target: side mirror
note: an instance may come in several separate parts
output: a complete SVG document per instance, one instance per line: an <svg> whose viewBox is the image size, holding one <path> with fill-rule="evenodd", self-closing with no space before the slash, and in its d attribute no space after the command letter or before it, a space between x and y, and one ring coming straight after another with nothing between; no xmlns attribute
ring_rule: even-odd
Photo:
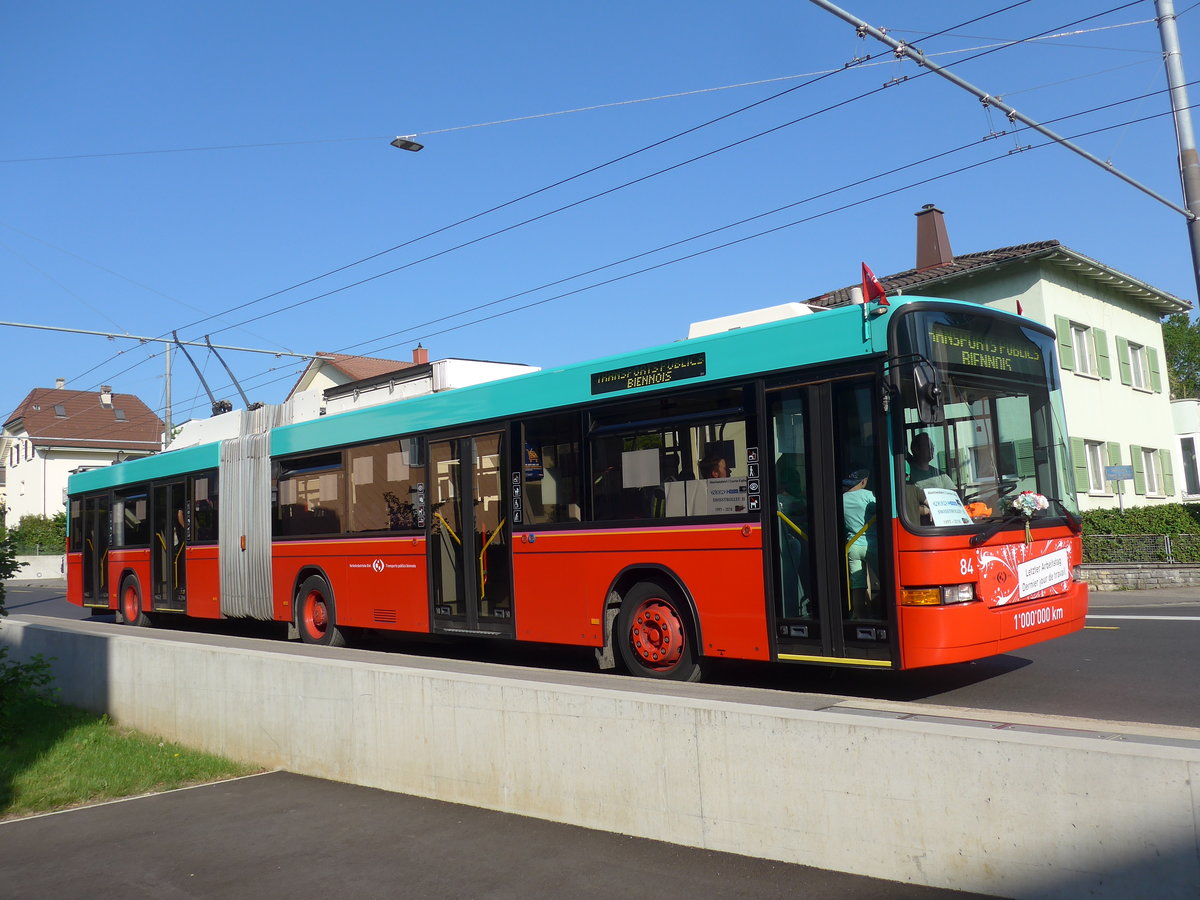
<svg viewBox="0 0 1200 900"><path fill-rule="evenodd" d="M913 370L915 394L919 419L923 424L932 425L938 425L944 423L944 410L942 402L942 390L936 382L932 368L918 365Z"/></svg>

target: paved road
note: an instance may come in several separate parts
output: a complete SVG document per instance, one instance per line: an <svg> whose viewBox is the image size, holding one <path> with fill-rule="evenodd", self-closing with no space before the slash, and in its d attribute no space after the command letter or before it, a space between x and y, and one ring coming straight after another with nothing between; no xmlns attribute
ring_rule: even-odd
<svg viewBox="0 0 1200 900"><path fill-rule="evenodd" d="M694 900L698 897L750 897L927 898L976 896L683 847L283 773L272 774L0 824L0 899L7 900L74 898L293 898L559 898Z"/></svg>

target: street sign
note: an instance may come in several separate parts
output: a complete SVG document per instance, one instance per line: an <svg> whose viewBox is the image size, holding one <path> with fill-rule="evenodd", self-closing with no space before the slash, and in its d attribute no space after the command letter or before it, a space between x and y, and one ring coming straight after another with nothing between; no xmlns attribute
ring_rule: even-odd
<svg viewBox="0 0 1200 900"><path fill-rule="evenodd" d="M1132 465L1119 465L1115 466L1106 466L1104 469L1104 476L1106 481L1116 481L1133 480L1134 476L1134 470Z"/></svg>

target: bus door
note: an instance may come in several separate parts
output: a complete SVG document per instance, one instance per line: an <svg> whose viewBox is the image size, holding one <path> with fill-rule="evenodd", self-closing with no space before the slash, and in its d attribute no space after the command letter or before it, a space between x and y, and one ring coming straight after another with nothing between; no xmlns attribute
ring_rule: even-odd
<svg viewBox="0 0 1200 900"><path fill-rule="evenodd" d="M83 605L88 607L109 608L107 563L111 537L110 498L106 495L85 497L83 501L82 534Z"/></svg>
<svg viewBox="0 0 1200 900"><path fill-rule="evenodd" d="M775 493L775 514L772 520L773 613L777 658L784 660L842 662L870 666L891 665L890 584L885 548L890 547L890 489L884 478L887 440L880 401L882 386L876 374L848 376L768 387L766 396L771 433L769 458Z"/></svg>
<svg viewBox="0 0 1200 900"><path fill-rule="evenodd" d="M185 481L154 485L152 501L153 531L151 553L151 571L153 606L154 610L186 611L186 579L187 511Z"/></svg>
<svg viewBox="0 0 1200 900"><path fill-rule="evenodd" d="M512 613L511 572L511 524L508 518L504 474L507 470L504 434L496 432L429 441L429 503L427 520L433 632L464 633L511 637L515 634Z"/></svg>

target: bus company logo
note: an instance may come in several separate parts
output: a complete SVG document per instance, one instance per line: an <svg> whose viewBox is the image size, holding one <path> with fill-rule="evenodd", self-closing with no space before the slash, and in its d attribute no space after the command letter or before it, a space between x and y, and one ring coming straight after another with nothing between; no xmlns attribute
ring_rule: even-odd
<svg viewBox="0 0 1200 900"><path fill-rule="evenodd" d="M673 382L679 380L704 376L706 372L706 353L698 353L625 368L595 373L591 375L591 394L599 394Z"/></svg>
<svg viewBox="0 0 1200 900"><path fill-rule="evenodd" d="M380 573L384 572L385 566L384 562L381 558L376 558L372 563L372 568L375 572Z"/></svg>

